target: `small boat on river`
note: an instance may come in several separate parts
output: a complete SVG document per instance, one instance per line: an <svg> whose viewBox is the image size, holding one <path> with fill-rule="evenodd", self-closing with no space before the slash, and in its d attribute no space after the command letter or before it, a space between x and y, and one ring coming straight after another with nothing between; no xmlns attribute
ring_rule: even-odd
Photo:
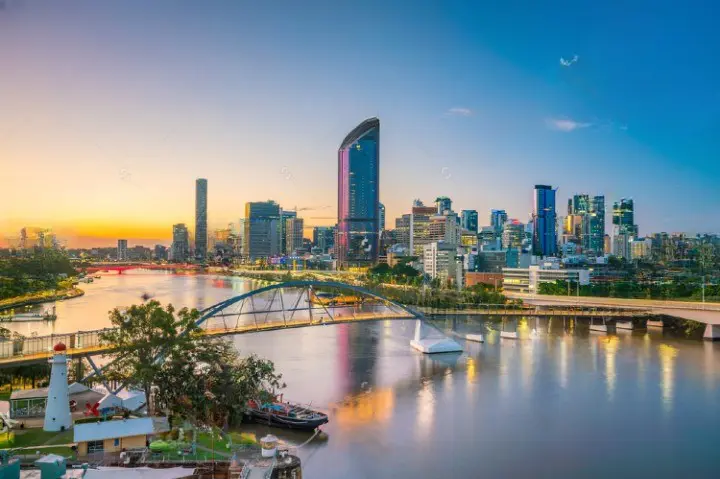
<svg viewBox="0 0 720 479"><path fill-rule="evenodd" d="M313 430L329 421L328 416L322 412L316 411L304 406L278 400L268 403L264 403L254 400L248 400L246 415L252 421L277 427L302 430Z"/></svg>

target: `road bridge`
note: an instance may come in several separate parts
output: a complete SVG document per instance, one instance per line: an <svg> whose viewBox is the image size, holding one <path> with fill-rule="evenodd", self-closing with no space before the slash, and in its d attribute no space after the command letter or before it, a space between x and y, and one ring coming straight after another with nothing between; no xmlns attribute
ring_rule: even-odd
<svg viewBox="0 0 720 479"><path fill-rule="evenodd" d="M706 324L704 338L711 340L720 339L720 303L708 303L702 302L615 298L575 296L538 295L519 293L506 293L507 297L522 300L524 304L540 307L561 307L566 306L604 308L620 309L628 311L644 311L648 314L660 316L668 316L695 321Z"/></svg>

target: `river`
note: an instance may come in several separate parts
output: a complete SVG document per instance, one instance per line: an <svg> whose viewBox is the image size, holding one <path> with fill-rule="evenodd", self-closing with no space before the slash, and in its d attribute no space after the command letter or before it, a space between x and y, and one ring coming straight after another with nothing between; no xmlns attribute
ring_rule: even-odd
<svg viewBox="0 0 720 479"><path fill-rule="evenodd" d="M330 411L330 423L323 428L326 436L299 449L305 478L314 478L589 477L718 477L717 448L720 443L720 344L675 338L654 330L597 335L580 326L568 332L560 320L538 322L539 336L531 340L502 340L490 333L485 344L466 343L462 355L425 356L409 348L414 321L388 321L287 330L236 336L230 339L243 354L253 352L273 360L287 383L284 397ZM13 324L12 328L23 334L97 329L109 325L107 313L111 308L140 302L143 292L166 304L203 308L253 288L250 282L236 278L151 272L131 272L120 275L109 275L81 287L87 291L84 297L57 303L58 320L53 324ZM487 333L485 321L462 317L454 321L459 330ZM273 430L280 438L295 444L304 442L310 435ZM452 318L440 318L439 325L452 326Z"/></svg>

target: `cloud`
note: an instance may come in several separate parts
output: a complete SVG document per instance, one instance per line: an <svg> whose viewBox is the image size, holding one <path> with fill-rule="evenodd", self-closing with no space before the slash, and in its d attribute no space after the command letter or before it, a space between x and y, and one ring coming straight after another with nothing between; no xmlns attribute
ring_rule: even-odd
<svg viewBox="0 0 720 479"><path fill-rule="evenodd" d="M560 64L565 67L569 67L574 63L575 63L579 60L579 56L578 55L574 55L571 60L565 60L562 56L560 59Z"/></svg>
<svg viewBox="0 0 720 479"><path fill-rule="evenodd" d="M471 109L463 107L455 107L448 109L446 113L447 115L456 116L465 116L465 117L473 115L473 111Z"/></svg>
<svg viewBox="0 0 720 479"><path fill-rule="evenodd" d="M592 126L592 123L583 122L579 122L571 119L555 119L551 118L545 120L546 126L551 129L564 132L571 132L578 129L586 128Z"/></svg>

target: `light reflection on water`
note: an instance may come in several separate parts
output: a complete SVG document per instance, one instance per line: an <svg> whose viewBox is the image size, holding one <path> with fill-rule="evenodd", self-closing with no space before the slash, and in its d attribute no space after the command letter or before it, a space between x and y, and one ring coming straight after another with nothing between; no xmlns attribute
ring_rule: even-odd
<svg viewBox="0 0 720 479"><path fill-rule="evenodd" d="M288 385L284 397L328 411L331 422L324 427L325 441L311 443L299 450L306 477L336 478L499 477L715 477L716 448L720 441L720 392L717 381L720 370L719 344L671 338L661 330L638 331L631 334L590 334L584 321L529 319L506 324L507 330L518 330L526 339L535 328L535 339L508 340L498 338L501 322L449 317L438 322L463 332L485 333L486 343L467 343L463 355L424 356L409 347L414 321L387 321L279 331L235 336L231 340L242 353L255 352L274 361ZM105 278L86 286L87 296L58 304L58 323L39 327L60 332L107 326L107 310L137 302L145 290L162 302L172 301L176 306L206 307L250 289L252 284L238 279L137 273ZM302 444L310 435L272 430L289 443ZM260 435L269 430L264 425L252 428Z"/></svg>

